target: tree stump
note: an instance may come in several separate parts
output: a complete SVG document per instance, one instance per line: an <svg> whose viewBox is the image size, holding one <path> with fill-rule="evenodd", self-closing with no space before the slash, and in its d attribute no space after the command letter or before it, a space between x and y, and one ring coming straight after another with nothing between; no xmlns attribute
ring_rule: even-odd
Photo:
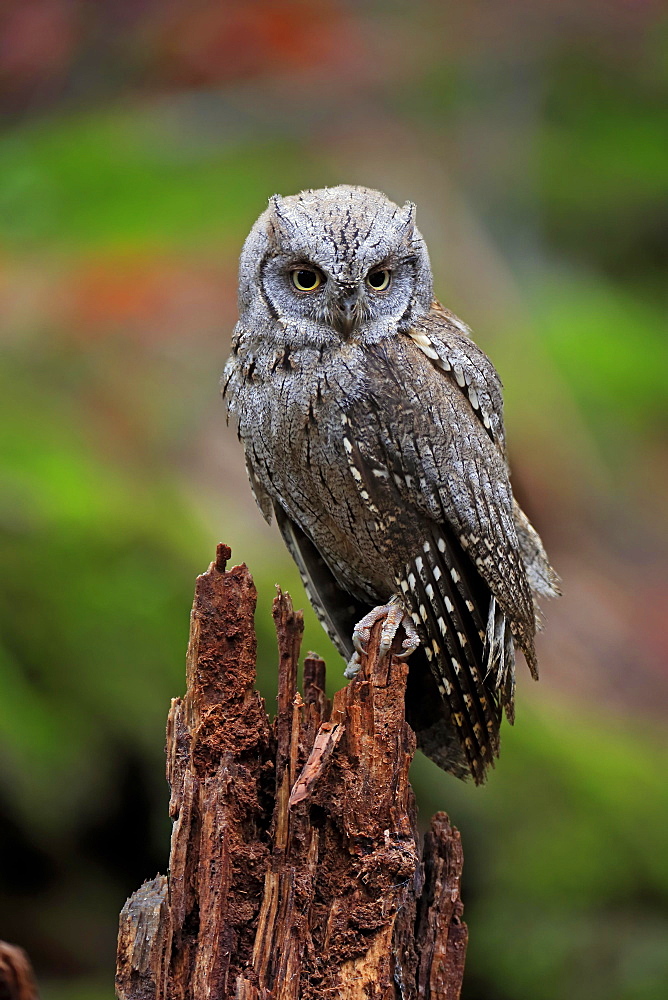
<svg viewBox="0 0 668 1000"><path fill-rule="evenodd" d="M302 612L294 612L289 595L278 592L273 609L279 648L278 714L272 726L255 686L256 642L253 623L257 592L245 565L225 571L231 550L220 545L215 563L197 581L188 651L186 696L173 701L167 724L167 775L171 790L170 813L173 820L169 873L144 884L126 903L120 917L116 987L119 1000L308 1000L312 998L456 1000L460 994L467 940L459 889L463 857L459 835L442 812L433 817L420 858L414 797L407 777L416 742L403 714L407 664L394 656L378 659L379 626L375 627L359 675L329 702L325 694L325 663L312 653L304 661L303 696L297 690L298 657L303 628Z"/></svg>

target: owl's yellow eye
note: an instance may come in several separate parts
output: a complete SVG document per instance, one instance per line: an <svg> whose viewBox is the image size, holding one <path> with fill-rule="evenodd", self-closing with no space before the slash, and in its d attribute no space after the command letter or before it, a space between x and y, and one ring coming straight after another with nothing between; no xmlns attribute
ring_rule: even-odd
<svg viewBox="0 0 668 1000"><path fill-rule="evenodd" d="M376 291L385 291L389 286L391 278L391 272L387 269L381 269L370 272L366 278L366 282L370 287Z"/></svg>
<svg viewBox="0 0 668 1000"><path fill-rule="evenodd" d="M304 268L291 271L293 285L300 291L305 292L310 292L316 290L323 282L323 276L321 272L317 270Z"/></svg>

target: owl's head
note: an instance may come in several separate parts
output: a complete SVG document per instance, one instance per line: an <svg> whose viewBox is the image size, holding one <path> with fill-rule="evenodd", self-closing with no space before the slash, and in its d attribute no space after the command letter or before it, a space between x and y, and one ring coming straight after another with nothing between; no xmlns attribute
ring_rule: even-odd
<svg viewBox="0 0 668 1000"><path fill-rule="evenodd" d="M330 343L336 338L374 341L408 327L413 318L428 311L432 298L432 279L428 253L423 238L415 226L415 208L410 202L400 208L380 192L361 187L343 185L332 188L309 190L287 197L274 196L252 229L241 254L239 300L240 314L251 322L267 317L267 312L282 324L298 328L305 342L319 345Z"/></svg>

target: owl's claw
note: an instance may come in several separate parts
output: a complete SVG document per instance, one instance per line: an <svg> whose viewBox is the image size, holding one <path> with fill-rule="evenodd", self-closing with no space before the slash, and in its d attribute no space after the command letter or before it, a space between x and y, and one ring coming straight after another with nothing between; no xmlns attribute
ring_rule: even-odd
<svg viewBox="0 0 668 1000"><path fill-rule="evenodd" d="M362 619L355 627L352 637L353 645L356 651L351 661L357 656L359 659L359 654L366 654L367 651L365 646L362 641L362 636L359 632L360 626L365 619ZM368 641L370 630L370 628L364 631L364 637L365 641Z"/></svg>
<svg viewBox="0 0 668 1000"><path fill-rule="evenodd" d="M350 659L344 671L344 677L350 680L357 676L361 669L360 653L356 651Z"/></svg>
<svg viewBox="0 0 668 1000"><path fill-rule="evenodd" d="M383 658L390 650L399 627L404 626L405 638L402 643L403 652L396 655L401 659L407 659L421 643L412 620L405 612L403 606L398 598L392 598L386 605L375 607L357 623L353 632L352 639L356 652L345 671L351 670L354 662L359 663L359 654L366 653L366 644L369 640L371 630L378 621L384 619L379 647L379 657Z"/></svg>

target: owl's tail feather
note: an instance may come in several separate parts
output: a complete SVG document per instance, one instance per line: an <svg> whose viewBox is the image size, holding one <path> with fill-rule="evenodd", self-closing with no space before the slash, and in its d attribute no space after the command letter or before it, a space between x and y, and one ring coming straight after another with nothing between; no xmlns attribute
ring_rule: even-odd
<svg viewBox="0 0 668 1000"><path fill-rule="evenodd" d="M418 748L444 770L463 780L470 778L472 773L471 766L457 728L452 721L449 707L438 688L434 672L427 660L424 647L420 646L411 656L406 695L406 718L415 732Z"/></svg>
<svg viewBox="0 0 668 1000"><path fill-rule="evenodd" d="M495 689L499 694L508 721L512 724L514 720L515 666L514 648L512 635L505 616L493 595L490 599L488 617L484 643L484 652L486 664L486 681L491 678Z"/></svg>
<svg viewBox="0 0 668 1000"><path fill-rule="evenodd" d="M485 632L482 625L475 571L458 558L452 546L439 531L435 530L432 537L423 544L423 553L408 565L402 587L404 598L411 606L411 614L424 644L425 651L442 697L449 706L452 721L458 732L474 779L481 783L487 768L498 754L500 711L492 689L486 685L486 658L483 646Z"/></svg>

